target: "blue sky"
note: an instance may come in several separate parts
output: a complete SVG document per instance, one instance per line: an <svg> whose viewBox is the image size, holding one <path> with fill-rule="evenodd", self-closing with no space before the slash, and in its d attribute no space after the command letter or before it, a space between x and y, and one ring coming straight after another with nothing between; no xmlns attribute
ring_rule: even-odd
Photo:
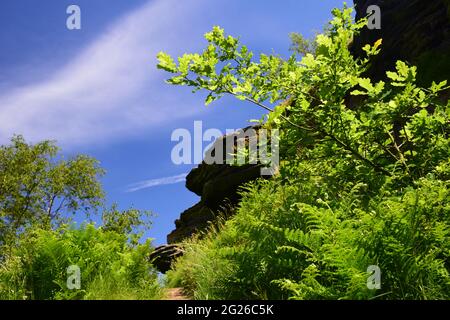
<svg viewBox="0 0 450 320"><path fill-rule="evenodd" d="M132 207L154 211L157 215L152 229L147 236L155 238L155 244L165 243L165 237L174 227L174 221L181 212L197 202L198 197L184 188L183 177L194 165L173 165L170 155L175 143L170 140L172 131L178 128L185 128L193 132L194 121L202 119L204 128L232 129L247 126L249 119L259 118L262 112L252 105L226 98L207 107L203 105L204 93L192 94L188 88L172 87L164 83L166 75L156 68L156 53L162 50L174 55L199 51L206 45L202 35L216 25L223 27L227 33L240 37L241 41L256 53L277 53L285 57L289 55L289 33L295 31L309 36L329 21L331 8L343 6L341 0L282 0L229 0L225 1L197 0L136 0L132 1L106 0L3 0L0 9L0 144L6 143L13 134L23 134L27 140L34 142L45 139L57 140L66 156L81 153L96 157L107 172L102 182L107 193L108 203L117 202L120 208ZM81 7L82 29L69 31L66 27L66 9L71 3Z"/></svg>

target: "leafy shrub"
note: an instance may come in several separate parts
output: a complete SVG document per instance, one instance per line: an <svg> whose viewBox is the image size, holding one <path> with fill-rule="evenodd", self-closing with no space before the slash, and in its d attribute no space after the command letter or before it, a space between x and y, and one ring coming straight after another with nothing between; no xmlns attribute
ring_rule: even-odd
<svg viewBox="0 0 450 320"><path fill-rule="evenodd" d="M19 241L20 245L11 248L1 266L0 273L0 299L154 299L160 296L159 286L156 273L149 264L148 257L151 249L150 243L130 245L127 235L111 231L105 231L91 224L87 224L78 229L66 227L55 231L39 229L32 230ZM67 268L72 265L79 266L81 273L81 290L68 289L66 282L68 278Z"/></svg>
<svg viewBox="0 0 450 320"><path fill-rule="evenodd" d="M450 227L448 183L450 146L449 142L450 102L443 102L438 96L446 88L446 81L421 89L416 83L416 68L398 60L395 71L387 71L385 81L374 82L362 75L370 65L371 58L382 50L382 39L363 47L366 57L354 57L347 46L367 21L352 22L351 9L333 10L334 17L325 33L317 36L314 44L309 43L300 62L293 55L288 61L276 56L261 55L257 62L252 53L235 38L226 35L218 26L205 35L209 46L200 54L186 54L178 59L178 64L167 54L159 53L159 68L174 74L167 82L177 85L187 85L208 91L207 104L228 93L271 111L262 123L265 128L280 128L281 161L278 175L270 181L259 181L248 186L236 216L202 240L193 239L184 244L186 252L169 275L169 283L183 285L196 298L271 299L448 299L450 295L449 237ZM381 290L368 289L367 267L377 265L382 271Z"/></svg>
<svg viewBox="0 0 450 320"><path fill-rule="evenodd" d="M365 299L379 296L391 299L448 299L450 292L449 258L450 250L450 212L448 184L439 181L425 179L415 188L409 188L402 196L380 197L374 198L365 210L351 204L358 199L352 196L339 203L340 207L333 208L323 200L311 198L308 204L299 185L283 185L278 181L260 182L250 187L242 200L238 213L219 230L211 232L205 240L190 240L185 245L186 254L176 263L175 268L169 275L173 285L183 285L195 298L208 299L343 299ZM367 268L371 265L377 265L381 270L381 290L371 290L367 288Z"/></svg>

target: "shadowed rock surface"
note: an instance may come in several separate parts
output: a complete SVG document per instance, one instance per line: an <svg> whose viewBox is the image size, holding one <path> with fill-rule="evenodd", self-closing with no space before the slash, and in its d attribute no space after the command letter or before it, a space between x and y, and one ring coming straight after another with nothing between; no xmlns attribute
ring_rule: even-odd
<svg viewBox="0 0 450 320"><path fill-rule="evenodd" d="M367 7L371 5L378 5L381 10L381 30L364 28L359 37L354 40L353 44L354 52L358 55L362 54L361 48L366 44L372 44L379 39L383 39L382 49L379 55L374 59L368 75L377 80L385 78L385 71L395 69L396 60L406 61L418 67L419 83L428 87L432 80L436 81L448 80L450 73L450 0L354 0L356 7L356 18L360 19L367 15Z"/></svg>
<svg viewBox="0 0 450 320"><path fill-rule="evenodd" d="M213 145L206 153L205 160L196 168L191 171L186 178L186 188L202 197L200 202L183 212L175 222L175 228L167 237L167 242L171 244L179 242L190 237L195 233L205 230L212 221L216 220L218 215L223 215L227 208L235 206L239 200L239 187L248 182L256 179L260 177L261 165L257 164L249 164L241 166L234 166L225 163L227 154L236 152L235 147L240 139L246 139L257 134L258 127L248 127L241 130L217 139ZM219 163L211 163L216 155ZM218 150L222 150L220 154L215 154ZM227 140L230 144L227 149ZM243 135L244 131L248 136Z"/></svg>
<svg viewBox="0 0 450 320"><path fill-rule="evenodd" d="M172 262L178 257L182 255L182 250L178 246L174 245L164 245L156 248L151 254L149 258L151 263L156 267L156 269L163 273L167 272L171 267Z"/></svg>
<svg viewBox="0 0 450 320"><path fill-rule="evenodd" d="M201 201L199 203L181 213L180 218L175 221L176 228L167 236L167 242L170 244L179 242L188 237L201 230L204 230L208 225L208 223L214 219L214 211L209 208Z"/></svg>

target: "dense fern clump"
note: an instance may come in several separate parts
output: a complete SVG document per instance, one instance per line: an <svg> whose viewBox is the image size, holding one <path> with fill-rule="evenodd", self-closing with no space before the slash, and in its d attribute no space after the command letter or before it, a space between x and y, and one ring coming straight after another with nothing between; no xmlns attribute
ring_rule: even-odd
<svg viewBox="0 0 450 320"><path fill-rule="evenodd" d="M347 47L366 21L352 22L351 9L333 10L334 17L326 31L316 37L315 42L298 62L295 56L287 60L262 54L258 62L246 47L217 27L207 34L208 48L200 54L186 54L178 59L178 64L168 55L159 53L159 67L173 74L168 83L208 90L207 104L228 93L271 111L262 123L263 127L280 129L281 162L278 174L269 181L258 181L248 186L235 216L201 240L192 239L184 243L186 255L178 260L168 278L171 285L182 285L196 298L217 299L378 299L450 299L450 205L449 201L450 147L449 140L450 102L442 99L440 92L448 88L445 81L423 89L416 84L416 68L398 60L395 70L387 71L385 81L374 82L362 75L370 65L371 58L382 50L382 39L364 47L365 57L354 57ZM368 282L370 266L376 266L381 272L381 288L371 287Z"/></svg>
<svg viewBox="0 0 450 320"><path fill-rule="evenodd" d="M449 256L450 252L450 220L448 184L440 181L425 179L401 195L374 198L365 209L355 205L357 198L351 195L339 203L334 204L312 197L307 201L300 185L285 185L276 180L260 182L248 188L237 214L232 220L226 222L218 232L212 232L206 239L199 241L193 240L185 244L187 254L177 262L169 278L176 283L185 287L197 298L242 299L281 298L308 299L364 299L369 298L444 299L450 296ZM381 290L370 290L366 287L368 275L366 271L369 265L378 265L382 273Z"/></svg>
<svg viewBox="0 0 450 320"><path fill-rule="evenodd" d="M0 299L158 299L161 295L156 273L148 263L148 256L150 252L150 242L143 244L131 244L126 234L110 231L105 231L91 224L87 224L78 229L66 227L56 231L39 229L32 230L20 241L18 246L12 247L5 257L0 270ZM68 288L67 283L68 275L67 268L72 265L79 266L81 273L81 289Z"/></svg>

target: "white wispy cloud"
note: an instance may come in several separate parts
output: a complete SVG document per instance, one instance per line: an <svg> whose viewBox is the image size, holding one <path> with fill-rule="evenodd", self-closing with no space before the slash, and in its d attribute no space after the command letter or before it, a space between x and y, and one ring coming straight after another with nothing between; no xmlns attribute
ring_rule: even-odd
<svg viewBox="0 0 450 320"><path fill-rule="evenodd" d="M182 174L173 176L154 179L146 180L129 185L126 191L127 192L135 192L144 189L163 185L167 185L179 183L185 181L188 174L189 173L184 173Z"/></svg>
<svg viewBox="0 0 450 320"><path fill-rule="evenodd" d="M63 145L85 144L95 142L125 133L130 134L144 128L159 126L168 120L189 115L196 111L200 107L188 101L182 107L172 95L173 91L167 90L163 81L165 74L155 69L157 51L189 46L190 37L202 38L197 35L189 34L189 28L182 25L183 21L195 19L197 5L201 5L204 1L159 0L150 2L117 21L91 44L81 49L79 54L61 69L52 74L42 76L42 81L22 87L10 89L6 92L0 92L0 143L4 142L14 134L23 134L28 140L56 139Z"/></svg>

